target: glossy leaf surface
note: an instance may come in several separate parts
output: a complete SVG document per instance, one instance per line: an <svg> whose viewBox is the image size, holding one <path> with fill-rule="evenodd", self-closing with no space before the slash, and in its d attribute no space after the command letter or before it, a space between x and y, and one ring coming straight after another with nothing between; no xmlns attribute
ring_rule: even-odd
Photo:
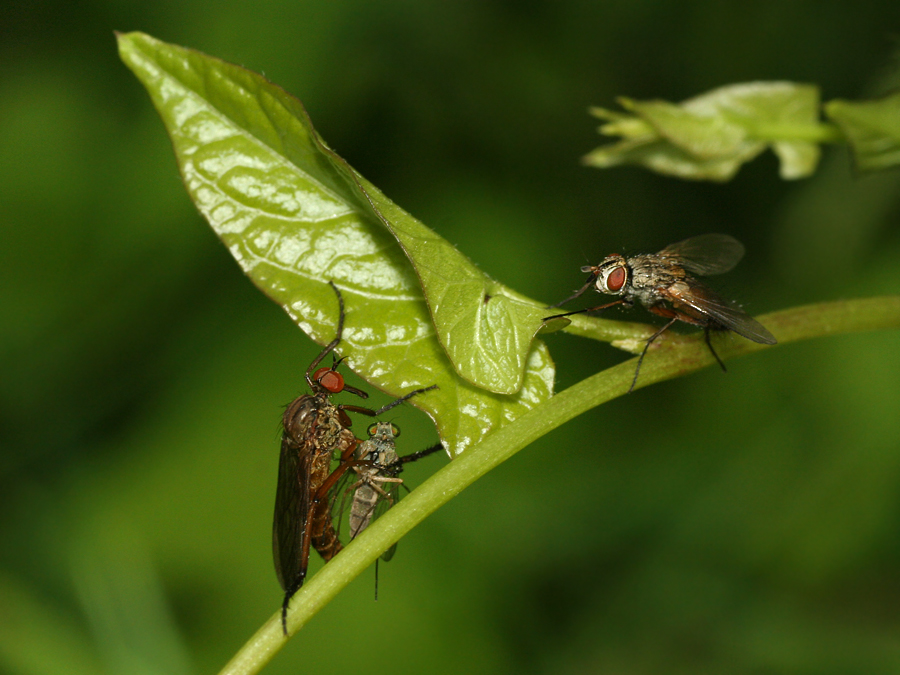
<svg viewBox="0 0 900 675"><path fill-rule="evenodd" d="M285 309L297 324L320 344L333 339L337 320L337 301L327 282L331 279L342 291L346 307L344 341L337 350L351 368L374 385L393 395L438 383L440 389L418 397L412 402L433 417L451 454L456 454L552 395L554 369L546 345L520 333L527 302L506 297L486 279L465 270L468 260L448 254L449 245L387 200L328 149L314 131L300 102L253 72L188 49L162 43L141 33L119 35L120 56L146 87L169 132L185 184L193 201L254 284ZM495 394L459 377L437 338L418 276L395 238L381 225L384 218L403 231L408 254L426 258L416 262L421 276L434 286L458 284L462 291L452 294L458 306L448 308L443 323L451 323L446 335L469 337L469 349L493 342L492 348L519 350L522 356L478 362L473 366L485 380L502 381L510 363L519 364L519 375L504 379L512 395ZM478 283L503 299L485 304ZM486 327L497 329L480 340L474 335ZM435 316L442 316L440 300ZM297 365L298 381L304 366ZM536 305L532 314L544 314Z"/></svg>

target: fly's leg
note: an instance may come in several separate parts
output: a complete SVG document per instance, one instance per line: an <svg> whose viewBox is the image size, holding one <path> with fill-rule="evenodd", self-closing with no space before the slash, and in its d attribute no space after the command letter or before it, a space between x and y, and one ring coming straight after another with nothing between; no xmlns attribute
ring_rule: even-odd
<svg viewBox="0 0 900 675"><path fill-rule="evenodd" d="M334 350L341 341L345 314L343 300L341 293L333 282L329 281L338 298L339 306L339 313L338 324L335 338L328 344L324 348L309 366L306 372L306 379L309 386L315 390L311 375L322 360L330 353Z"/></svg>
<svg viewBox="0 0 900 675"><path fill-rule="evenodd" d="M727 372L726 366L720 358L714 349L711 343L710 334L712 329L710 324L707 324L704 329L704 334L705 342L710 351L720 366L723 372Z"/></svg>
<svg viewBox="0 0 900 675"><path fill-rule="evenodd" d="M393 506L393 498L385 491L382 488L378 483L394 483L401 484L403 483L403 479L393 477L379 476L369 476L367 480L370 487Z"/></svg>
<svg viewBox="0 0 900 675"><path fill-rule="evenodd" d="M404 402L414 396L432 390L437 389L439 385L431 385L433 386L414 390L403 396L387 404L378 410L373 410L362 407L350 405L339 405L340 410L355 412L374 417L378 416Z"/></svg>
<svg viewBox="0 0 900 675"><path fill-rule="evenodd" d="M620 304L627 305L630 303L624 299L620 299L615 301L598 306L546 317L541 320L545 322L553 319L565 317L577 314L594 312L603 310ZM568 302L568 299L562 302Z"/></svg>
<svg viewBox="0 0 900 675"><path fill-rule="evenodd" d="M642 362L652 342L654 341L673 325L680 318L676 315L660 329L648 338L644 348L640 354L633 379L631 385L628 390L629 395L633 391L637 381Z"/></svg>

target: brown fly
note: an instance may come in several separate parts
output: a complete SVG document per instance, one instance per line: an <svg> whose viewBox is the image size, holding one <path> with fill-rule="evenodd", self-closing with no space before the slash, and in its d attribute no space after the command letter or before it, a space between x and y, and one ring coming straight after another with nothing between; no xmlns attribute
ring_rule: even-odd
<svg viewBox="0 0 900 675"><path fill-rule="evenodd" d="M582 267L581 271L591 274L584 286L570 297L554 306L558 306L580 296L593 285L599 293L622 296L617 300L595 307L548 317L544 320L602 310L618 305L632 307L637 300L651 312L668 319L667 323L648 338L639 358L629 393L634 389L643 359L651 343L679 320L704 328L705 341L711 353L724 371L726 367L712 346L710 339L710 331L730 330L752 341L762 344L775 344L776 340L766 328L734 304L723 299L691 274L706 276L724 273L732 269L744 255L745 249L739 241L725 234L707 234L677 242L656 253L626 257L620 254L610 254L599 265Z"/></svg>
<svg viewBox="0 0 900 675"><path fill-rule="evenodd" d="M336 358L331 368L316 368L326 356L336 348L342 337L344 310L341 294L332 282L339 304L339 316L336 336L319 354L307 369L305 377L312 393L300 396L288 406L283 416L283 430L273 526L273 551L276 574L285 594L282 606L282 626L287 636L286 617L290 599L302 585L307 573L310 548L315 548L327 562L339 552L343 547L333 526L328 492L349 467L358 441L350 430L351 422L348 411L374 416L379 415L415 395L435 388L435 386L413 391L376 411L364 407L333 404L329 397L344 390L366 399L367 393L346 384L336 369L340 362ZM331 466L334 458L341 458L341 468L332 473Z"/></svg>

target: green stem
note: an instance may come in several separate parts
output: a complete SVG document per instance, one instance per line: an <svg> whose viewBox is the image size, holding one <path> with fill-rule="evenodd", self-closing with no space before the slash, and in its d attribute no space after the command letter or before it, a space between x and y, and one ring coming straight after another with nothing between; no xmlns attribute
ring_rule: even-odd
<svg viewBox="0 0 900 675"><path fill-rule="evenodd" d="M370 566L380 555L426 517L458 494L466 487L523 448L578 415L625 393L631 383L636 359L629 360L585 379L535 408L499 430L440 470L368 528L330 563L322 568L294 597L288 617L288 631L293 635L357 576ZM877 298L809 305L762 316L761 320L779 340L780 344L834 334L900 327L900 295ZM643 365L637 388L692 372L714 363L699 334L685 338L659 339ZM258 673L286 642L280 624L280 612L276 611L225 667L221 673L233 674ZM723 359L754 352L768 347L735 337L717 348ZM273 610L277 605L277 595L273 593Z"/></svg>
<svg viewBox="0 0 900 675"><path fill-rule="evenodd" d="M761 125L753 128L752 139L769 142L788 141L803 141L815 143L839 143L846 142L846 137L835 124L823 123L804 125Z"/></svg>

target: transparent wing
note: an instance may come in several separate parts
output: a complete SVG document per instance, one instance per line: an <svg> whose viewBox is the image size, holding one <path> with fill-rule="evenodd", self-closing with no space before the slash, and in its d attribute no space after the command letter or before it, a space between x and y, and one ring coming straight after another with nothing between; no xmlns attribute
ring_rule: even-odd
<svg viewBox="0 0 900 675"><path fill-rule="evenodd" d="M375 507L375 511L372 518L372 522L385 513L395 504L399 501L401 492L398 488L399 483L387 483L382 486L384 490L389 496L390 500L381 497ZM381 560L388 562L394 556L397 547L397 543L395 543L385 551L381 556Z"/></svg>
<svg viewBox="0 0 900 675"><path fill-rule="evenodd" d="M752 341L762 344L775 344L777 341L765 327L734 304L726 301L699 281L691 279L685 279L689 286L689 291L683 295L676 294L669 289L666 295L676 308L688 307L700 314L711 318L718 324Z"/></svg>
<svg viewBox="0 0 900 675"><path fill-rule="evenodd" d="M731 236L722 234L707 234L690 238L670 245L658 253L658 256L673 259L688 271L702 276L706 276L724 273L730 271L742 258L745 252L744 246Z"/></svg>
<svg viewBox="0 0 900 675"><path fill-rule="evenodd" d="M353 495L349 519L349 531L351 540L355 538L363 531L367 528L371 521L378 498L378 495L369 483L364 483L356 488Z"/></svg>

